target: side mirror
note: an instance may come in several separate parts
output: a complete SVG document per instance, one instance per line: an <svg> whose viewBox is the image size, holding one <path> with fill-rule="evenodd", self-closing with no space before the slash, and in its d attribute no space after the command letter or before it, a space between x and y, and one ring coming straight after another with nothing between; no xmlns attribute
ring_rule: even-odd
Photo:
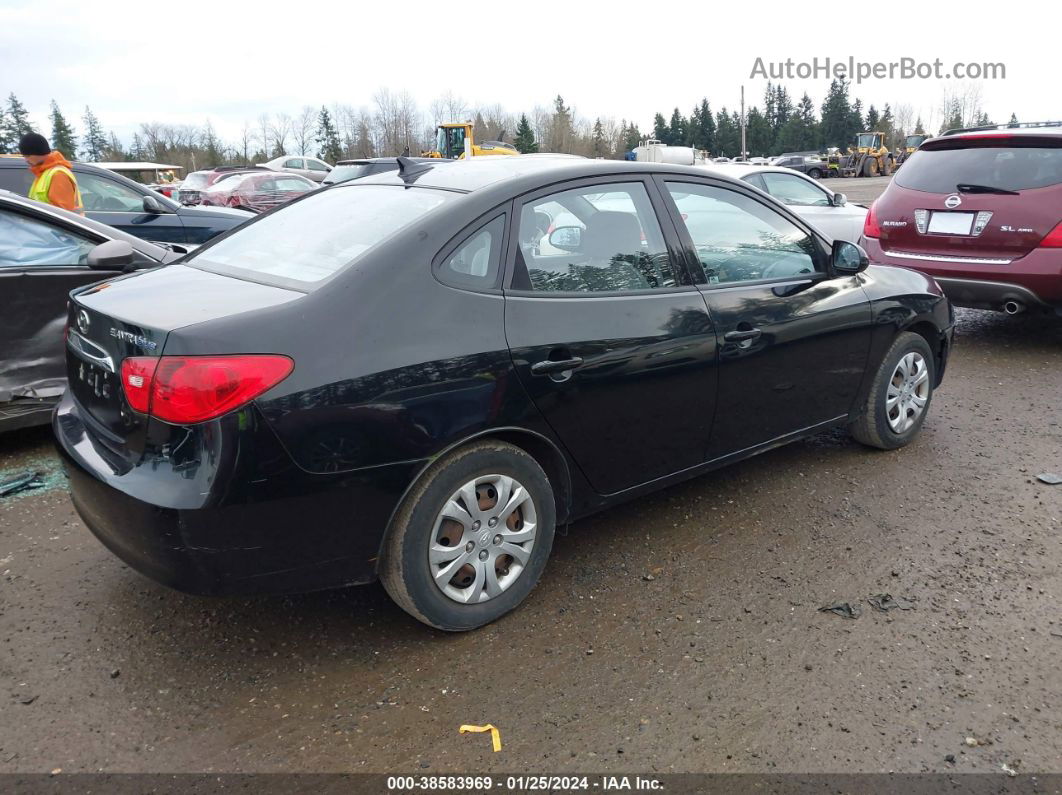
<svg viewBox="0 0 1062 795"><path fill-rule="evenodd" d="M847 196L843 193L834 193L833 196L833 206L842 207L847 204Z"/></svg>
<svg viewBox="0 0 1062 795"><path fill-rule="evenodd" d="M582 228L575 226L562 226L554 229L550 234L548 240L550 246L554 248L569 252L578 251L581 245Z"/></svg>
<svg viewBox="0 0 1062 795"><path fill-rule="evenodd" d="M89 251L86 263L90 269L105 270L121 270L133 264L134 258L134 250L130 243L122 240L112 240L96 246Z"/></svg>
<svg viewBox="0 0 1062 795"><path fill-rule="evenodd" d="M164 212L164 209L160 202L153 196L148 195L143 197L142 207L144 212L152 214L160 214Z"/></svg>
<svg viewBox="0 0 1062 795"><path fill-rule="evenodd" d="M869 266L869 258L865 251L859 246L851 242L840 240L834 240L832 250L831 263L833 271L839 275L854 275L863 271Z"/></svg>

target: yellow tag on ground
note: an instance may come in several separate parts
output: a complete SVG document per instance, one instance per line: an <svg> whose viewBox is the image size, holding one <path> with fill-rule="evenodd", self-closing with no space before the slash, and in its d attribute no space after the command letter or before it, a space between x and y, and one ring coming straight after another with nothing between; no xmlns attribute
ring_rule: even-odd
<svg viewBox="0 0 1062 795"><path fill-rule="evenodd" d="M475 733L490 732L494 752L500 751L502 746L500 738L500 732L495 726L491 724L481 726L471 725L461 725L459 729L460 734L472 732Z"/></svg>

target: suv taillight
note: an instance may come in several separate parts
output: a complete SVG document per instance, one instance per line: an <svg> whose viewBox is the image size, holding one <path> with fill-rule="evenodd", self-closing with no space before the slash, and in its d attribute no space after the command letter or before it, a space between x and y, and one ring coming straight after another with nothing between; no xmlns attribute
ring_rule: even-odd
<svg viewBox="0 0 1062 795"><path fill-rule="evenodd" d="M1039 244L1040 247L1062 248L1062 222L1060 222L1043 238Z"/></svg>
<svg viewBox="0 0 1062 795"><path fill-rule="evenodd" d="M880 238L881 234L881 229L876 217L875 204L872 204L865 218L863 233L864 237L869 238Z"/></svg>
<svg viewBox="0 0 1062 795"><path fill-rule="evenodd" d="M134 410L173 424L193 424L216 418L251 401L285 379L293 371L294 363L289 357L278 355L233 355L229 356L187 356L129 357L122 362L122 384L128 403Z"/></svg>

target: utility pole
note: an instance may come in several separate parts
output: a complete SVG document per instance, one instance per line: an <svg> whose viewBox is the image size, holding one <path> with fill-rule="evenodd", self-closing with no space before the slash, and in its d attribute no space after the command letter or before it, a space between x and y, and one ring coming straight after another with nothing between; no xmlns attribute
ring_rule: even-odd
<svg viewBox="0 0 1062 795"><path fill-rule="evenodd" d="M746 123L745 108L744 87L742 84L741 89L741 113L740 117L741 131L741 160L747 160L746 141Z"/></svg>

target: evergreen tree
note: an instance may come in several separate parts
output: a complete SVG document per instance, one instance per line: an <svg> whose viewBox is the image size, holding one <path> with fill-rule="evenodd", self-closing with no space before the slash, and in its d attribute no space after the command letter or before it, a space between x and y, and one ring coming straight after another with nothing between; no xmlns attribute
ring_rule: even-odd
<svg viewBox="0 0 1062 795"><path fill-rule="evenodd" d="M849 102L849 83L843 79L832 80L826 97L821 107L821 137L823 145L827 147L835 146L843 148L850 144L854 135L859 130L852 129L862 125L853 125L853 117L852 108Z"/></svg>
<svg viewBox="0 0 1062 795"><path fill-rule="evenodd" d="M699 133L700 137L697 143L697 148L712 152L716 149L716 123L708 102L706 98L702 98L699 110Z"/></svg>
<svg viewBox="0 0 1062 795"><path fill-rule="evenodd" d="M637 125L632 122L625 130L623 145L624 152L628 152L640 145L642 136Z"/></svg>
<svg viewBox="0 0 1062 795"><path fill-rule="evenodd" d="M18 141L13 140L9 131L6 110L0 105L0 154L13 153L16 145Z"/></svg>
<svg viewBox="0 0 1062 795"><path fill-rule="evenodd" d="M606 158L610 153L610 147L608 143L605 139L604 129L599 116L595 121L592 131L592 153L595 158Z"/></svg>
<svg viewBox="0 0 1062 795"><path fill-rule="evenodd" d="M339 135L332 121L331 116L326 107L322 106L318 119L315 141L319 147L317 156L322 159L333 164L342 158L342 148Z"/></svg>
<svg viewBox="0 0 1062 795"><path fill-rule="evenodd" d="M896 135L895 124L890 105L886 103L879 122L880 127L887 137L892 142L894 146L901 145L902 142L894 140Z"/></svg>
<svg viewBox="0 0 1062 795"><path fill-rule="evenodd" d="M358 125L357 136L355 143L355 157L362 158L371 158L376 156L375 148L367 122L363 119ZM535 145L537 150L537 142Z"/></svg>
<svg viewBox="0 0 1062 795"><path fill-rule="evenodd" d="M719 156L734 157L740 155L740 128L736 122L737 114L729 114L724 106L716 115L716 124L715 139Z"/></svg>
<svg viewBox="0 0 1062 795"><path fill-rule="evenodd" d="M926 134L921 117L919 116L916 121L915 129L914 130L914 134L922 135Z"/></svg>
<svg viewBox="0 0 1062 795"><path fill-rule="evenodd" d="M852 104L848 132L849 139L853 139L861 132L867 130L862 111L862 101L858 99Z"/></svg>
<svg viewBox="0 0 1062 795"><path fill-rule="evenodd" d="M661 113L656 113L654 119L653 138L665 144L671 144L670 133L670 129L665 119Z"/></svg>
<svg viewBox="0 0 1062 795"><path fill-rule="evenodd" d="M552 116L549 145L549 151L565 153L571 153L574 146L574 127L571 109L565 105L563 98L558 94L554 101L554 112Z"/></svg>
<svg viewBox="0 0 1062 795"><path fill-rule="evenodd" d="M1015 113L1012 112L1010 119L1008 123L1009 124L1017 125L1019 123Z"/></svg>
<svg viewBox="0 0 1062 795"><path fill-rule="evenodd" d="M694 106L690 115L687 120L686 133L684 144L695 148L700 148L699 143L701 136L700 128L701 120L698 106Z"/></svg>
<svg viewBox="0 0 1062 795"><path fill-rule="evenodd" d="M144 148L142 141L138 133L134 133L133 136L129 154L133 161L142 161L145 159Z"/></svg>
<svg viewBox="0 0 1062 795"><path fill-rule="evenodd" d="M82 158L90 162L97 162L105 159L105 153L108 148L108 140L98 119L86 105L83 118L85 132L82 138L82 148L81 152Z"/></svg>
<svg viewBox="0 0 1062 795"><path fill-rule="evenodd" d="M872 132L879 131L880 121L880 117L876 108L872 104L868 109L865 122L866 122L866 129Z"/></svg>
<svg viewBox="0 0 1062 795"><path fill-rule="evenodd" d="M515 147L522 153L534 153L538 151L538 144L535 139L533 130L525 113L521 115L516 131L516 136L514 142Z"/></svg>
<svg viewBox="0 0 1062 795"><path fill-rule="evenodd" d="M13 93L9 93L7 110L3 120L6 139L10 141L9 145L12 151L16 150L19 139L25 134L33 131L29 121L29 113Z"/></svg>
<svg viewBox="0 0 1062 795"><path fill-rule="evenodd" d="M774 143L774 132L767 117L754 105L746 114L746 145L750 156L763 156L769 153Z"/></svg>
<svg viewBox="0 0 1062 795"><path fill-rule="evenodd" d="M59 151L69 159L77 159L77 140L74 129L65 119L56 102L52 99L50 116L52 131L51 144L53 149Z"/></svg>
<svg viewBox="0 0 1062 795"><path fill-rule="evenodd" d="M677 107L673 111L669 126L669 142L673 145L681 145L685 144L687 137L687 121L682 115Z"/></svg>

